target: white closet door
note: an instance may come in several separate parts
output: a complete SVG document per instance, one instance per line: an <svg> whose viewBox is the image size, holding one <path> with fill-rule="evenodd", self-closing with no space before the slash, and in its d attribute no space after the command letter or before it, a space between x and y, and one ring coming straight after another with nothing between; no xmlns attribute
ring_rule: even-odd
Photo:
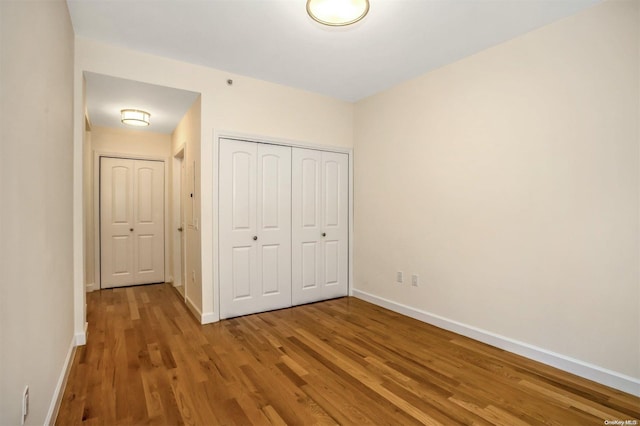
<svg viewBox="0 0 640 426"><path fill-rule="evenodd" d="M313 150L294 148L292 152L292 300L294 305L310 302L322 299L322 285L324 278L322 236L322 202L321 198L322 190L322 152Z"/></svg>
<svg viewBox="0 0 640 426"><path fill-rule="evenodd" d="M164 163L157 161L150 161L102 157L100 164L100 198L101 288L109 288L137 284L164 282Z"/></svg>
<svg viewBox="0 0 640 426"><path fill-rule="evenodd" d="M322 238L324 262L323 297L325 299L346 296L348 291L348 192L349 188L348 181L348 154L323 152L322 165L322 225L323 229Z"/></svg>
<svg viewBox="0 0 640 426"><path fill-rule="evenodd" d="M221 319L291 306L291 209L291 148L231 140L221 140L220 147L219 191L220 213L219 223L220 241L220 295Z"/></svg>
<svg viewBox="0 0 640 426"><path fill-rule="evenodd" d="M134 210L134 252L136 256L134 260L135 272L135 284L155 283L164 282L164 163L160 161L153 161L135 160L134 165L134 186L133 190Z"/></svg>
<svg viewBox="0 0 640 426"><path fill-rule="evenodd" d="M100 209L101 281L100 288L107 288L134 284L135 280L134 256L133 213L133 179L134 173L133 160L110 158L101 158L100 165Z"/></svg>
<svg viewBox="0 0 640 426"><path fill-rule="evenodd" d="M348 156L344 154L294 148L292 154L292 301L294 305L332 298L346 296L348 291Z"/></svg>

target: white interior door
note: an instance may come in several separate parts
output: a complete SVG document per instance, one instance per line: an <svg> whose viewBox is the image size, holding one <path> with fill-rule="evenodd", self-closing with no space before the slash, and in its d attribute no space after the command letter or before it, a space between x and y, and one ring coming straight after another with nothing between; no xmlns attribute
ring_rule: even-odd
<svg viewBox="0 0 640 426"><path fill-rule="evenodd" d="M173 241L173 250L172 254L174 285L184 296L186 283L185 252L184 236L186 235L184 221L184 197L185 191L184 187L186 182L184 174L185 167L184 148L173 157L173 201L172 205L173 219L172 229Z"/></svg>
<svg viewBox="0 0 640 426"><path fill-rule="evenodd" d="M164 162L102 157L100 163L100 194L101 288L107 288L137 284L164 282Z"/></svg>
<svg viewBox="0 0 640 426"><path fill-rule="evenodd" d="M294 305L348 295L348 158L346 154L294 148L292 152L292 301Z"/></svg>
<svg viewBox="0 0 640 426"><path fill-rule="evenodd" d="M179 227L178 227L180 243L180 266L181 280L185 297L186 297L188 284L186 271L187 263L186 258L187 254L186 247L186 234L185 205L184 201L186 196L186 168L184 156L180 162L180 193L179 195L180 199L179 206L180 210L179 214L180 218Z"/></svg>
<svg viewBox="0 0 640 426"><path fill-rule="evenodd" d="M220 216L219 221L220 243L220 307L221 319L291 306L291 148L279 146L223 139L220 144L219 191Z"/></svg>

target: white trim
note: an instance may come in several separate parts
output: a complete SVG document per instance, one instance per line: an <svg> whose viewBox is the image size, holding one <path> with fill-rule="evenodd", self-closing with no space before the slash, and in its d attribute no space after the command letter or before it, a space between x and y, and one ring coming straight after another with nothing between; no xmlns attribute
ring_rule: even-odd
<svg viewBox="0 0 640 426"><path fill-rule="evenodd" d="M51 425L55 423L62 400L67 381L75 354L76 346L76 336L72 340L64 362L63 367L56 385L49 408L44 423L46 425Z"/></svg>
<svg viewBox="0 0 640 426"><path fill-rule="evenodd" d="M186 226L181 221L183 218L182 179L182 171L180 167L186 159L186 142L178 147L172 155L171 170L171 178L172 190L170 204L170 209L172 214L171 223L172 252L170 255L175 277L171 277L174 287L183 285L186 293L187 283L183 278L187 274L181 269L186 268L186 248L183 252L181 248L186 245L185 236L186 238ZM180 227L184 228L183 232L177 231Z"/></svg>
<svg viewBox="0 0 640 426"><path fill-rule="evenodd" d="M348 251L348 295L353 297L354 285L354 269L353 265L354 253L354 244L355 240L354 229L354 193L353 189L354 175L354 164L353 151L351 150L348 154L349 177L348 200L348 236L349 240Z"/></svg>
<svg viewBox="0 0 640 426"><path fill-rule="evenodd" d="M309 149L330 152L343 153L348 155L349 169L349 187L348 191L349 201L349 225L348 236L349 240L348 257L348 295L353 295L353 246L354 242L353 209L353 183L354 175L353 148L314 144L274 137L269 137L239 132L219 130L214 130L213 135L212 160L213 167L212 174L213 215L212 224L212 257L211 261L213 266L213 299L214 312L210 314L211 321L205 323L220 321L219 273L220 269L218 260L219 246L219 225L218 220L219 198L219 149L220 139L229 139Z"/></svg>
<svg viewBox="0 0 640 426"><path fill-rule="evenodd" d="M85 121L84 101L85 89L83 72L78 66L78 49L74 53L74 66L73 77L74 81L73 102L73 194L73 282L74 332L78 333L83 330L83 326L86 321L85 265L84 252L85 233L84 226L84 193L83 189L84 177L84 149Z"/></svg>
<svg viewBox="0 0 640 426"><path fill-rule="evenodd" d="M154 161L162 161L164 165L164 211L165 216L164 220L165 224L164 229L165 236L164 241L164 275L165 279L169 277L171 257L170 248L170 225L169 221L170 217L169 200L169 179L170 175L169 170L170 163L168 157L149 155L142 155L93 150L93 186L94 244L94 281L93 285L96 290L100 289L101 278L100 239L100 177L100 157L111 157L127 159L134 159ZM88 291L88 284L85 290Z"/></svg>
<svg viewBox="0 0 640 426"><path fill-rule="evenodd" d="M219 132L214 129L213 134L211 157L212 161L211 178L209 191L212 197L211 202L212 209L210 217L211 223L211 257L212 272L211 274L212 282L210 306L214 312L213 318L213 322L220 321L219 283L219 249L218 245L219 237L219 186L217 181L219 178L219 140L229 133L225 132ZM206 303L203 299L203 307ZM204 278L202 284L204 287ZM203 256L203 263L205 259Z"/></svg>
<svg viewBox="0 0 640 426"><path fill-rule="evenodd" d="M86 332L75 333L74 338L75 346L82 346L86 345Z"/></svg>
<svg viewBox="0 0 640 426"><path fill-rule="evenodd" d="M195 317L199 319L202 325L211 323L219 321L219 320L213 312L203 313L198 309L196 305L192 302L190 298L185 296L185 303L188 308Z"/></svg>
<svg viewBox="0 0 640 426"><path fill-rule="evenodd" d="M200 317L200 321L202 325L217 322L219 321L219 316L215 314L217 313L211 312L207 312L209 313L202 313Z"/></svg>
<svg viewBox="0 0 640 426"><path fill-rule="evenodd" d="M86 345L87 339L88 322L85 322L84 331L76 333L75 332L74 338L75 346L81 346Z"/></svg>
<svg viewBox="0 0 640 426"><path fill-rule="evenodd" d="M100 289L96 286L96 284L92 282L93 283L87 283L85 287L85 291L88 292L92 292Z"/></svg>
<svg viewBox="0 0 640 426"><path fill-rule="evenodd" d="M101 277L100 240L100 224L99 220L100 216L99 206L100 192L99 174L100 172L99 168L101 154L94 150L93 153L93 194L92 192L93 200L93 226L94 230L93 234L94 250L94 285L98 289L100 289Z"/></svg>
<svg viewBox="0 0 640 426"><path fill-rule="evenodd" d="M354 288L353 293L355 297L429 324L433 325L519 355L619 390L640 397L640 379L617 372L580 360L525 343L431 313L395 302Z"/></svg>
<svg viewBox="0 0 640 426"><path fill-rule="evenodd" d="M283 138L271 137L240 132L226 131L214 131L214 149L218 147L220 138L252 142L253 142L302 148L341 153L352 154L353 148L307 143Z"/></svg>

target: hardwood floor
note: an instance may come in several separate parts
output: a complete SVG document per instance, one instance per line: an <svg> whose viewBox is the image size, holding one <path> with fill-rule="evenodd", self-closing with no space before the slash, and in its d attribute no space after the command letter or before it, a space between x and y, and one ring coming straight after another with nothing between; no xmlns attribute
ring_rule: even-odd
<svg viewBox="0 0 640 426"><path fill-rule="evenodd" d="M400 315L352 297L238 318L204 326L198 324L170 286L162 284L87 293L89 332L87 345L77 350L56 425L92 424L239 425L373 424L378 425L440 424L517 425L534 424L581 425L604 425L606 420L636 420L640 418L640 399Z"/></svg>

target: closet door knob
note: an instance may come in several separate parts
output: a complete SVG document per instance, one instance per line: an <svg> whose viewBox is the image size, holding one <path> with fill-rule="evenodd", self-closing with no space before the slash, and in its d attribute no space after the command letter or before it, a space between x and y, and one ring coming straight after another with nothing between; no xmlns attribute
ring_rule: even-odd
<svg viewBox="0 0 640 426"><path fill-rule="evenodd" d="M326 232L324 232L320 235L322 235L322 237L326 237Z"/></svg>
<svg viewBox="0 0 640 426"><path fill-rule="evenodd" d="M257 236L253 236L253 240L255 241L259 238Z"/></svg>
<svg viewBox="0 0 640 426"><path fill-rule="evenodd" d="M133 232L134 230L134 228L130 228L130 232Z"/></svg>

